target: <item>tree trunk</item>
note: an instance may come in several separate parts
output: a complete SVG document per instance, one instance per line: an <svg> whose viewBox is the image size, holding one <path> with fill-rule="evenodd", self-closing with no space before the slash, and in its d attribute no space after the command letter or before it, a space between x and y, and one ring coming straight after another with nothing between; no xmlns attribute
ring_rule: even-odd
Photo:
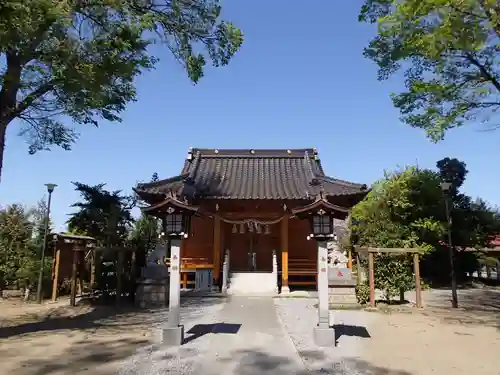
<svg viewBox="0 0 500 375"><path fill-rule="evenodd" d="M0 183L3 169L3 162L5 147L6 131L7 127L7 123L1 122L0 123Z"/></svg>
<svg viewBox="0 0 500 375"><path fill-rule="evenodd" d="M405 290L404 288L400 288L399 292L400 296L400 303L404 303L405 301Z"/></svg>

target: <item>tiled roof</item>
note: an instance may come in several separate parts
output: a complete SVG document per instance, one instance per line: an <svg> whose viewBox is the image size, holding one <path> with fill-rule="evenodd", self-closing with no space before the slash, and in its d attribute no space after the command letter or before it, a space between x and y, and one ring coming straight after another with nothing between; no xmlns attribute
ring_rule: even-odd
<svg viewBox="0 0 500 375"><path fill-rule="evenodd" d="M152 183L139 184L135 189L138 195L144 198L153 196L164 195L171 192L177 196L195 196L199 198L228 199L311 199L321 192L325 195L353 195L367 193L366 185L348 182L330 177L325 175L315 149L274 150L237 150L191 149L180 175Z"/></svg>

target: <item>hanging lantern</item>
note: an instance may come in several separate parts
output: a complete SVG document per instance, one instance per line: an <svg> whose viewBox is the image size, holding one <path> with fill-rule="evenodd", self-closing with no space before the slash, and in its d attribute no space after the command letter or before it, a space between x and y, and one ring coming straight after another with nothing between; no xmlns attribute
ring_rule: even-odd
<svg viewBox="0 0 500 375"><path fill-rule="evenodd" d="M247 223L248 229L249 232L253 232L254 228L253 227L253 223L251 222L249 222Z"/></svg>
<svg viewBox="0 0 500 375"><path fill-rule="evenodd" d="M265 226L265 234L268 235L270 234L270 227L267 223Z"/></svg>
<svg viewBox="0 0 500 375"><path fill-rule="evenodd" d="M236 224L233 224L232 229L232 233L235 234L237 233L237 228Z"/></svg>
<svg viewBox="0 0 500 375"><path fill-rule="evenodd" d="M259 235L260 234L262 233L262 229L260 224L256 223L255 225L256 227L256 231Z"/></svg>
<svg viewBox="0 0 500 375"><path fill-rule="evenodd" d="M245 232L244 224L242 222L240 225L240 234L244 234Z"/></svg>

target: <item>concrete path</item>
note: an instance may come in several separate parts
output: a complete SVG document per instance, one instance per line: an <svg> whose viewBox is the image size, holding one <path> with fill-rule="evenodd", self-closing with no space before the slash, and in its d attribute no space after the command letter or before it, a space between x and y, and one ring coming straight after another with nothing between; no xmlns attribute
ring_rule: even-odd
<svg viewBox="0 0 500 375"><path fill-rule="evenodd" d="M208 375L226 375L233 374L244 375L268 373L275 375L305 373L305 366L298 354L294 345L279 320L272 297L254 297L232 296L217 316L216 323L210 332L210 348L201 359L197 373ZM189 333L186 336L189 341Z"/></svg>

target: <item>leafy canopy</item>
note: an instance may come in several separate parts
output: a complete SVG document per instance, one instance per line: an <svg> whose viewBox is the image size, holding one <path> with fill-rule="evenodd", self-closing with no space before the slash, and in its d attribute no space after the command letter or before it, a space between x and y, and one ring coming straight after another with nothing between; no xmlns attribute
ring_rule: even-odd
<svg viewBox="0 0 500 375"><path fill-rule="evenodd" d="M0 110L0 153L3 154L6 127L13 119L20 119L24 124L21 133L28 138L30 154L56 145L68 150L79 134L63 122L64 117L69 117L74 123L98 125L99 120L120 121L120 114L128 103L137 99L133 80L143 71L153 68L158 59L149 47L159 43L183 65L190 79L196 83L202 76L208 59L215 66L226 65L242 44L243 38L241 31L231 24L220 19L221 8L218 0L36 0L7 0L0 3Z"/></svg>
<svg viewBox="0 0 500 375"><path fill-rule="evenodd" d="M96 239L100 246L118 246L122 245L126 242L130 228L134 220L130 211L135 204L135 202L132 197L122 194L121 191L109 191L105 189L105 184L100 184L93 186L77 182L73 182L76 191L80 193L82 200L75 203L71 206L77 209L70 217L68 221L68 230L73 233L84 233Z"/></svg>
<svg viewBox="0 0 500 375"><path fill-rule="evenodd" d="M499 125L494 114L500 107L500 71L499 66L500 4L495 0L365 0L359 17L360 21L378 24L378 34L365 49L364 54L379 65L379 80L385 80L399 70L404 70L406 91L392 96L394 106L400 110L402 121L414 127L424 129L431 140L436 142L442 139L447 130L474 121L488 122L495 127Z"/></svg>
<svg viewBox="0 0 500 375"><path fill-rule="evenodd" d="M387 172L383 179L379 180L364 200L354 207L351 220L352 242L357 245L374 247L421 248L425 253L422 262L422 274L432 281L438 281L449 278L447 271L449 266L445 198L440 183L444 180L451 183L452 189L448 192L452 219L452 243L456 249L473 248L481 249L488 245L492 237L500 231L499 216L482 200L474 200L458 190L465 180L467 172L465 163L453 158L444 158L436 163L438 170L422 169L412 166L393 172ZM385 291L387 297L393 296L400 289L408 290L412 288L414 283L411 256L378 255L375 264L375 274L377 287ZM477 262L473 255L460 263L469 269L474 268Z"/></svg>
<svg viewBox="0 0 500 375"><path fill-rule="evenodd" d="M20 205L15 204L0 209L0 291L7 285L17 284L22 287L32 286L36 283L40 262L39 252L41 244L37 241L36 234L36 228L38 224L38 219L36 213L36 209L28 209ZM50 278L51 260L48 256L44 263L44 275Z"/></svg>

